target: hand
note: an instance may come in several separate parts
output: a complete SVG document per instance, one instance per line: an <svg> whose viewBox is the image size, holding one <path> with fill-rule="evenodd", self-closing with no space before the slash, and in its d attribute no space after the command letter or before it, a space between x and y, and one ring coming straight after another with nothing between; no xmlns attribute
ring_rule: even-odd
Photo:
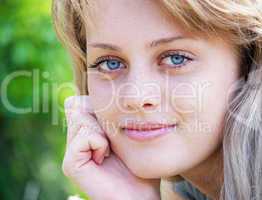
<svg viewBox="0 0 262 200"><path fill-rule="evenodd" d="M156 179L147 180L139 178L132 174L124 164L110 149L110 145L105 133L102 129L97 120L96 116L91 107L88 96L74 96L68 98L65 103L65 109L68 127L67 134L67 145L62 167L64 174L68 177L94 200L138 200L160 200L160 180Z"/></svg>

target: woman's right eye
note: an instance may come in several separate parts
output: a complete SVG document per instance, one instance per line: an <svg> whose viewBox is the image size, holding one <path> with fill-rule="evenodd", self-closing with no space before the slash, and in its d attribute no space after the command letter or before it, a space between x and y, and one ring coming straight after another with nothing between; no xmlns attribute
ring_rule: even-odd
<svg viewBox="0 0 262 200"><path fill-rule="evenodd" d="M126 67L122 62L120 59L115 58L111 56L105 56L107 57L102 57L98 59L95 63L90 65L89 68L98 68L98 70L102 72L109 73L115 72L121 70L122 68L126 68Z"/></svg>

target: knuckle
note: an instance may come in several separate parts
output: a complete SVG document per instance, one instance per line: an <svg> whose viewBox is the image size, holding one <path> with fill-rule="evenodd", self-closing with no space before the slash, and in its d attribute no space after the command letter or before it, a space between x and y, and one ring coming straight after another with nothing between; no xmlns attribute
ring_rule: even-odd
<svg viewBox="0 0 262 200"><path fill-rule="evenodd" d="M99 137L103 146L107 146L108 144L108 140L107 142L106 138L101 135L99 135Z"/></svg>
<svg viewBox="0 0 262 200"><path fill-rule="evenodd" d="M97 144L101 147L100 148L106 149L109 144L108 143L107 139L103 136L99 134L95 133L94 133L90 135L90 142L92 142L93 144Z"/></svg>

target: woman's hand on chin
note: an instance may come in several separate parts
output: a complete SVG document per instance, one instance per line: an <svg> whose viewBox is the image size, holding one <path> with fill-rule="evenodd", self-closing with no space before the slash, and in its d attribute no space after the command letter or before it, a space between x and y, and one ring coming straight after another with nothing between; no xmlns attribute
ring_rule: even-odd
<svg viewBox="0 0 262 200"><path fill-rule="evenodd" d="M139 199L144 200L160 200L160 180L156 179L155 180L149 179L148 180L139 178L131 173L121 160L111 151L109 142L104 132L98 122L89 101L89 96L74 96L68 98L65 103L65 109L68 127L67 132L67 145L62 168L65 175L69 178L91 197L92 200L135 200Z"/></svg>

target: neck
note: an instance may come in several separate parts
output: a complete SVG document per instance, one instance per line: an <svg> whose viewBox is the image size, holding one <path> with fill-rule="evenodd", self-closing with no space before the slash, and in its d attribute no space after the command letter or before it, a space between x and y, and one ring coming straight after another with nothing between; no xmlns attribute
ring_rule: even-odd
<svg viewBox="0 0 262 200"><path fill-rule="evenodd" d="M223 183L223 156L222 147L219 147L210 157L198 165L198 166L191 169L181 174L180 175L185 179L195 186L200 191L212 199L217 200L219 199L220 193L221 188Z"/></svg>

